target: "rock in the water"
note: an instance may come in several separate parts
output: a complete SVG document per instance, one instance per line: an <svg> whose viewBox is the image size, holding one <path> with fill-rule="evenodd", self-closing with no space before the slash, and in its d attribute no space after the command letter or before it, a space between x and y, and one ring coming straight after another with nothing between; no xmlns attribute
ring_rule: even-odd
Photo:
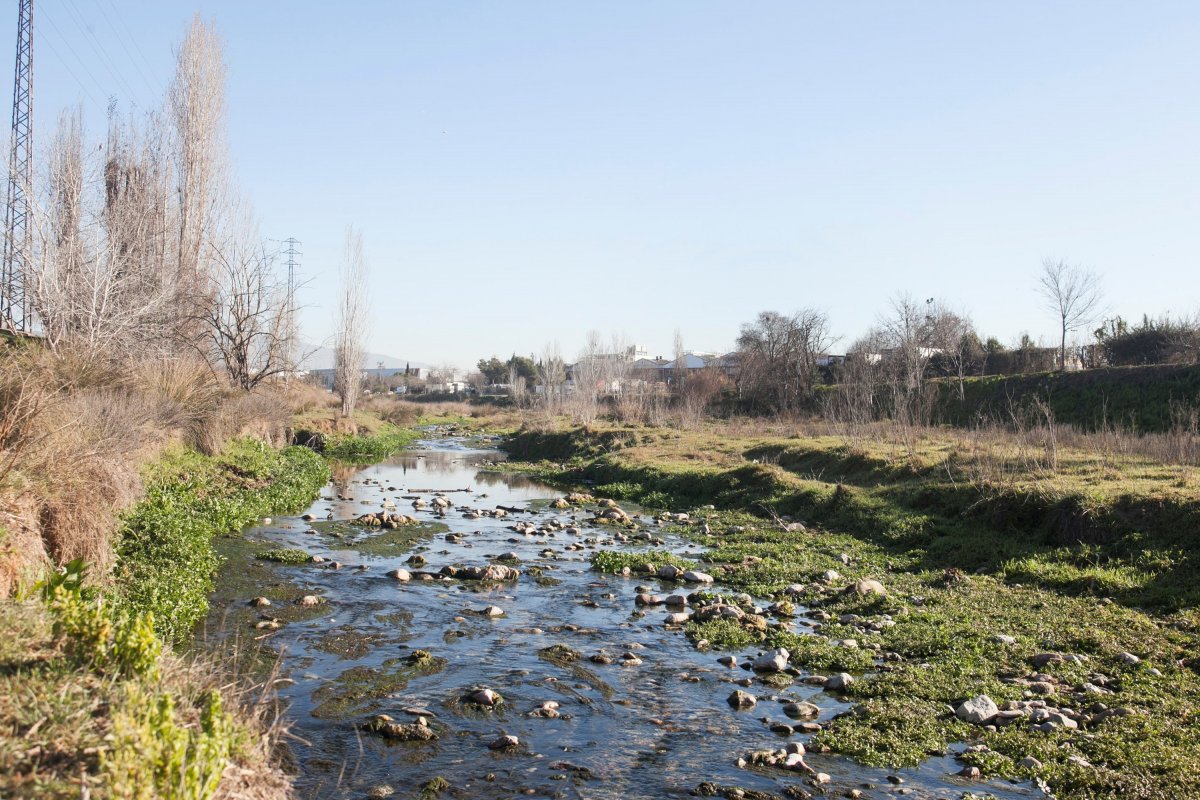
<svg viewBox="0 0 1200 800"><path fill-rule="evenodd" d="M514 735L503 735L489 743L489 749L494 750L502 750L517 747L519 744L519 738Z"/></svg>
<svg viewBox="0 0 1200 800"><path fill-rule="evenodd" d="M413 723L401 723L394 720L388 715L380 714L361 724L360 729L381 735L386 738L404 741L431 741L439 738L437 733L429 726L424 718L419 718Z"/></svg>
<svg viewBox="0 0 1200 800"><path fill-rule="evenodd" d="M493 605L490 605L482 609L480 613L485 616L493 618L503 616L505 612L497 606Z"/></svg>
<svg viewBox="0 0 1200 800"><path fill-rule="evenodd" d="M464 702L476 705L490 708L498 705L504 701L500 694L489 688L480 688L468 692L463 698Z"/></svg>
<svg viewBox="0 0 1200 800"><path fill-rule="evenodd" d="M272 605L271 601L264 596L254 598L251 602L250 600L250 605L257 607L267 607Z"/></svg>
<svg viewBox="0 0 1200 800"><path fill-rule="evenodd" d="M714 578L710 575L706 573L694 570L687 570L682 576L684 581L692 583L702 583L706 584L714 582Z"/></svg>
<svg viewBox="0 0 1200 800"><path fill-rule="evenodd" d="M790 655L786 649L780 648L767 653L756 659L753 663L753 670L760 672L780 672L787 668Z"/></svg>
<svg viewBox="0 0 1200 800"><path fill-rule="evenodd" d="M787 703L782 707L782 711L789 717L799 719L819 716L820 712L820 708L811 702Z"/></svg>
<svg viewBox="0 0 1200 800"><path fill-rule="evenodd" d="M387 572L385 576L404 582L410 581L412 577L411 573L407 570L400 568Z"/></svg>
<svg viewBox="0 0 1200 800"><path fill-rule="evenodd" d="M305 595L297 602L303 606L314 606L319 605L325 600L321 597L316 595Z"/></svg>
<svg viewBox="0 0 1200 800"><path fill-rule="evenodd" d="M977 725L984 725L999 713L999 708L991 698L986 695L980 695L966 701L957 708L955 713L958 718L966 722Z"/></svg>
<svg viewBox="0 0 1200 800"><path fill-rule="evenodd" d="M753 695L741 690L735 690L727 699L728 703L733 707L737 709L742 710L754 707L757 703L757 698Z"/></svg>

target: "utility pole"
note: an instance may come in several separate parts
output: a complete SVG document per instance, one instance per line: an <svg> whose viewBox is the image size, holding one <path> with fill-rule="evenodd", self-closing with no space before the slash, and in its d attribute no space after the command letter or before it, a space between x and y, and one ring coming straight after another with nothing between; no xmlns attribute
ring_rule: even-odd
<svg viewBox="0 0 1200 800"><path fill-rule="evenodd" d="M285 356L287 368L284 374L285 385L289 385L293 374L297 368L297 332L296 317L297 313L296 302L296 273L298 265L298 257L303 255L296 248L301 243L293 237L283 241L287 246L286 254L287 258L287 274L285 340Z"/></svg>
<svg viewBox="0 0 1200 800"><path fill-rule="evenodd" d="M14 77L11 146L2 261L0 265L0 327L20 336L33 333L32 313L26 285L32 254L32 233L29 220L33 170L32 135L33 41L33 0L18 0L17 42Z"/></svg>

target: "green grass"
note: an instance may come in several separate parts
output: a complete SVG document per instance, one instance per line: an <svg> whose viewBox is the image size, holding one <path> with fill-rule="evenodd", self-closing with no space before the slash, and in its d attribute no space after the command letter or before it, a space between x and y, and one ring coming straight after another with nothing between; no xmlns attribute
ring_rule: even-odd
<svg viewBox="0 0 1200 800"><path fill-rule="evenodd" d="M214 536L240 530L267 515L299 510L309 504L329 478L329 469L324 460L307 448L291 447L277 452L258 440L233 441L221 454L209 457L191 450L174 450L148 469L146 497L123 517L117 540L116 601L134 612L152 612L159 637L174 644L185 639L205 612L219 560L212 543Z"/></svg>
<svg viewBox="0 0 1200 800"><path fill-rule="evenodd" d="M322 453L328 458L339 461L356 464L366 464L381 461L411 446L419 437L418 432L405 428L401 428L385 423L376 432L364 435L348 434L333 434L325 437Z"/></svg>
<svg viewBox="0 0 1200 800"><path fill-rule="evenodd" d="M592 567L598 571L609 573L618 573L627 567L633 571L650 564L660 567L669 564L685 570L695 567L695 562L675 555L666 551L657 550L637 552L609 550L604 550L594 554L591 559Z"/></svg>

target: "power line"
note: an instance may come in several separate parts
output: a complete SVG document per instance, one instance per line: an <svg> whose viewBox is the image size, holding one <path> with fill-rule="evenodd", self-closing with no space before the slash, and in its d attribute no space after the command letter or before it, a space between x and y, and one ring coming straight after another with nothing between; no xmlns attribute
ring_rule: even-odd
<svg viewBox="0 0 1200 800"><path fill-rule="evenodd" d="M79 55L69 40L49 15L45 14L45 10L43 8L42 17L50 25L61 41L74 57L85 74L89 77L101 96L107 96L106 91L99 81L88 67L86 62ZM70 70L73 76L75 75L73 70Z"/></svg>
<svg viewBox="0 0 1200 800"><path fill-rule="evenodd" d="M68 62L57 49L49 38L42 38L42 43L46 45L79 86L91 102L100 105L87 87L74 71Z"/></svg>
<svg viewBox="0 0 1200 800"><path fill-rule="evenodd" d="M112 21L102 5L97 3L96 7L114 33L114 37L127 55L130 62L153 94L157 94L159 90L156 84L148 78L127 44L122 32L124 25L114 7L114 11L120 27ZM133 44L136 48L136 40Z"/></svg>
<svg viewBox="0 0 1200 800"><path fill-rule="evenodd" d="M74 24L97 57L99 61L108 71L123 92L127 93L131 103L136 104L136 94L115 64L95 34L87 29L86 21L78 11L72 0L67 0L67 12Z"/></svg>
<svg viewBox="0 0 1200 800"><path fill-rule="evenodd" d="M154 67L145 55L137 41L124 22L118 10L111 0L107 0L109 6L112 10L119 26L118 31L118 36L123 31L127 36L127 38L133 49L141 59L143 63L152 74L154 73Z"/></svg>

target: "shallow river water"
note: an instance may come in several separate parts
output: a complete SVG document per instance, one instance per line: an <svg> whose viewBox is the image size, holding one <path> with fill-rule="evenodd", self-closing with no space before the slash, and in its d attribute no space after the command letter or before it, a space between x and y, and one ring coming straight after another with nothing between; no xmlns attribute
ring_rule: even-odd
<svg viewBox="0 0 1200 800"><path fill-rule="evenodd" d="M317 522L284 517L221 542L226 560L201 640L213 647L257 642L283 654L280 696L287 702L300 795L313 798L384 796L387 785L400 797L421 797L421 786L439 777L449 783L442 797L686 798L702 781L783 795L788 786L840 798L857 788L863 797L960 798L967 792L1000 798L1034 796L1029 786L972 783L952 775L960 766L951 758L935 758L913 770L876 770L836 756L809 754L807 762L833 780L818 789L804 775L771 767L737 768L738 756L808 737L771 733L769 725L787 721L781 703L808 700L822 707L821 723L849 707L841 699L799 682L782 691L754 681L757 707L737 712L725 700L751 672L717 664L720 653L697 651L681 631L664 628L665 607L635 615L635 588L644 585L661 594L687 593L687 588L642 577L605 576L590 569L589 558L599 548L638 547L613 543L611 529L585 524L591 514L578 514L582 534L524 535L510 529L516 520L569 520L570 512L552 511L544 501L559 494L522 476L485 470L496 451L472 450L457 440L434 440L391 461L338 476L308 511ZM516 582L499 585L444 580L400 582L385 575L419 552L433 572L446 565L488 565L500 554L514 552L522 574ZM472 489L446 495L456 506L537 508L537 512L471 520L452 508L442 520L429 511L413 512L409 498L418 490ZM445 525L413 541L411 529L368 533L344 522L381 508L386 497L402 512ZM424 709L439 738L426 742L393 742L357 728L379 712L408 724ZM498 711L482 712L458 703L465 690L483 685L499 692L505 701ZM287 566L254 557L270 548L298 548L327 561ZM538 654L552 645L566 645L584 656L568 665ZM550 700L560 703L558 718L529 716L529 712ZM503 733L519 737L518 747L497 751L488 746ZM406 659L417 648L436 659L416 669ZM697 548L667 536L667 548L696 556ZM635 652L642 664L622 667L620 655ZM587 659L602 650L615 661L603 666ZM491 604L505 613L493 619L477 613ZM301 605L304 594L322 597L320 606ZM248 605L258 595L271 599L269 608ZM461 533L460 543L446 541L446 533Z"/></svg>

